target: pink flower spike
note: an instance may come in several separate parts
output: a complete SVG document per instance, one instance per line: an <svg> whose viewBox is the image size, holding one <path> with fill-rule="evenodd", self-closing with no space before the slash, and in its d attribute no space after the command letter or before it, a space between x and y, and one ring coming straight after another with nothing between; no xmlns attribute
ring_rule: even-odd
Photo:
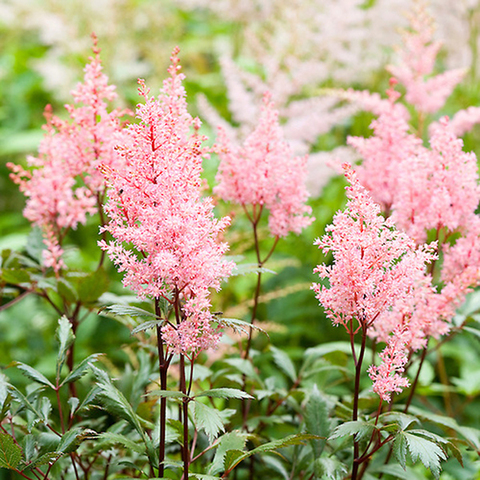
<svg viewBox="0 0 480 480"><path fill-rule="evenodd" d="M220 334L213 324L209 298L211 289L219 290L221 281L230 274L233 264L223 258L228 246L217 239L229 223L229 218L215 219L213 215L213 204L211 198L201 198L203 183L201 178L202 160L207 151L202 145L204 138L197 133L199 122L188 114L178 56L178 48L172 53L172 64L159 96L155 98L151 96L143 81L139 81L139 93L146 102L137 106L138 124L131 125L126 129L127 140L118 148L126 164L122 170L105 165L100 168L110 187L108 194L109 200L105 210L111 222L104 228L114 237L113 242L98 242L124 275L123 284L137 293L140 298L163 298L180 306L179 325L168 324L162 328L163 339L175 352L195 355L205 349L216 346Z"/></svg>
<svg viewBox="0 0 480 480"><path fill-rule="evenodd" d="M217 142L219 146L220 165L217 177L218 184L214 190L223 200L245 205L262 206L270 212L269 223L270 232L274 236L284 237L290 232L298 233L312 222L311 208L305 205L308 195L305 185L306 175L306 158L294 157L291 149L284 140L278 121L278 112L275 110L269 94L265 94L264 101L258 125L248 137L242 147L232 145L223 130L219 128L219 136Z"/></svg>

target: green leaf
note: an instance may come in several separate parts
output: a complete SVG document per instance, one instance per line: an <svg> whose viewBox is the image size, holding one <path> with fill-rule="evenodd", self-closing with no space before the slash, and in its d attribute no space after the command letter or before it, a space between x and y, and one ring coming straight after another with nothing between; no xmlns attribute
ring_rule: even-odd
<svg viewBox="0 0 480 480"><path fill-rule="evenodd" d="M60 373L63 366L66 360L67 356L67 352L69 348L72 344L76 336L73 333L71 322L65 317L67 316L62 316L58 322L58 326L56 332L56 337L59 343L59 350L57 358L57 378L60 378Z"/></svg>
<svg viewBox="0 0 480 480"><path fill-rule="evenodd" d="M210 442L214 440L220 431L224 432L225 431L223 422L221 416L217 410L209 406L195 400L194 405L194 415L196 426L198 430L204 430L209 438Z"/></svg>
<svg viewBox="0 0 480 480"><path fill-rule="evenodd" d="M254 379L260 381L260 379L258 375L255 371L252 364L249 360L241 358L230 358L223 361L236 369L241 373L245 375L249 378Z"/></svg>
<svg viewBox="0 0 480 480"><path fill-rule="evenodd" d="M75 428L70 430L63 435L56 449L57 453L70 453L76 450L82 441L87 438L97 437L96 432L88 429Z"/></svg>
<svg viewBox="0 0 480 480"><path fill-rule="evenodd" d="M258 274L261 273L265 273L276 274L276 272L268 269L264 267L259 267L258 264L252 263L246 263L242 264L235 264L235 267L232 269L231 276L245 275L250 273L254 273Z"/></svg>
<svg viewBox="0 0 480 480"><path fill-rule="evenodd" d="M324 440L330 436L330 430L329 411L326 400L320 393L315 383L311 392L305 407L305 412L304 416L307 433L314 434L326 438L320 440L313 440L311 443L314 454L314 458L319 458L324 450L326 444L326 440Z"/></svg>
<svg viewBox="0 0 480 480"><path fill-rule="evenodd" d="M216 476L209 475L196 473L189 473L189 477L196 478L200 480L220 480L220 477Z"/></svg>
<svg viewBox="0 0 480 480"><path fill-rule="evenodd" d="M9 284L17 285L19 284L28 283L31 281L29 273L23 269L5 268L1 270L1 277L3 281Z"/></svg>
<svg viewBox="0 0 480 480"><path fill-rule="evenodd" d="M273 353L273 357L276 365L294 382L297 380L297 375L295 367L289 356L281 350L275 347L271 346L270 349Z"/></svg>
<svg viewBox="0 0 480 480"><path fill-rule="evenodd" d="M77 294L73 286L67 280L63 278L59 278L57 281L57 292L66 302L71 304L75 303L78 299Z"/></svg>
<svg viewBox="0 0 480 480"><path fill-rule="evenodd" d="M412 432L403 432L399 435L404 435L406 440L413 463L420 459L424 466L430 469L435 478L438 478L440 473L440 462L447 459L445 452L439 445L431 441L416 435Z"/></svg>
<svg viewBox="0 0 480 480"><path fill-rule="evenodd" d="M400 430L402 431L407 430L408 427L414 423L420 424L420 422L415 416L406 414L401 412L388 412L381 415L380 418L384 424L387 422L394 422L395 430ZM390 431L387 425L384 429Z"/></svg>
<svg viewBox="0 0 480 480"><path fill-rule="evenodd" d="M308 434L294 434L281 439L272 441L267 443L247 452L243 452L238 450L231 450L227 452L225 462L228 473L232 470L243 460L253 455L273 452L278 449L290 446L305 444L305 442L318 438L317 436Z"/></svg>
<svg viewBox="0 0 480 480"><path fill-rule="evenodd" d="M314 471L317 478L333 480L343 480L348 472L348 468L344 464L340 462L338 458L333 455L329 457L322 457L315 460L314 465Z"/></svg>
<svg viewBox="0 0 480 480"><path fill-rule="evenodd" d="M24 374L27 377L34 381L44 385L48 386L53 389L55 388L53 384L42 374L32 367L28 365L21 362L13 362L8 366L14 366L21 370Z"/></svg>
<svg viewBox="0 0 480 480"><path fill-rule="evenodd" d="M268 337L269 336L267 332L256 324L252 324L248 322L239 319L229 318L218 318L216 320L219 326L226 328L230 328L236 333L247 335L249 335L250 329L254 330L259 331L264 334Z"/></svg>
<svg viewBox="0 0 480 480"><path fill-rule="evenodd" d="M141 324L136 327L131 331L131 335L137 334L137 333L151 329L155 328L158 326L162 326L165 322L165 320L155 320L151 321L148 321Z"/></svg>
<svg viewBox="0 0 480 480"><path fill-rule="evenodd" d="M222 435L217 443L217 447L213 461L208 472L211 474L217 474L222 472L226 469L224 463L227 452L231 450L243 451L245 447L246 442L250 435L236 430Z"/></svg>
<svg viewBox="0 0 480 480"><path fill-rule="evenodd" d="M135 442L129 438L121 434L117 433L108 432L104 432L96 437L97 441L102 443L105 442L108 446L115 445L119 444L127 448L128 450L133 451L139 454L144 454L146 449L145 444L139 444Z"/></svg>
<svg viewBox="0 0 480 480"><path fill-rule="evenodd" d="M169 390L154 390L147 393L147 396L154 396L166 398L171 398L178 399L189 398L187 395L179 391Z"/></svg>
<svg viewBox="0 0 480 480"><path fill-rule="evenodd" d="M86 358L76 367L72 370L69 374L62 382L60 386L62 386L68 383L74 382L84 376L88 370L92 368L92 364L97 361L99 357L104 354L96 353L98 354L93 354Z"/></svg>
<svg viewBox="0 0 480 480"><path fill-rule="evenodd" d="M78 296L81 302L86 304L93 303L98 300L101 295L108 290L109 279L103 268L89 274L80 280L78 284Z"/></svg>
<svg viewBox="0 0 480 480"><path fill-rule="evenodd" d="M360 421L352 421L346 422L342 424L335 428L334 432L329 437L330 440L345 436L355 435L355 441L360 441L365 438L370 438L374 429L377 428L373 424L365 421Z"/></svg>
<svg viewBox="0 0 480 480"><path fill-rule="evenodd" d="M9 435L4 433L0 433L0 467L15 470L19 464L21 460L22 456L22 451L20 447L14 443L13 438Z"/></svg>
<svg viewBox="0 0 480 480"><path fill-rule="evenodd" d="M103 371L93 366L91 366L93 372L97 380L97 384L99 388L98 396L106 410L115 415L117 415L129 422L137 431L146 445L148 438L141 425L139 418L121 391L118 390L112 383L106 372Z"/></svg>
<svg viewBox="0 0 480 480"><path fill-rule="evenodd" d="M155 313L145 310L141 308L128 305L118 304L110 305L104 308L116 315L136 317L150 317L158 319Z"/></svg>
<svg viewBox="0 0 480 480"><path fill-rule="evenodd" d="M227 399L231 398L238 399L253 399L254 397L241 390L233 388L216 388L214 389L207 390L195 395L195 399L196 398L204 396L216 398L222 398Z"/></svg>
<svg viewBox="0 0 480 480"><path fill-rule="evenodd" d="M270 455L265 455L263 458L263 462L270 468L274 470L281 475L281 477L285 480L289 480L290 476L286 469L280 460L276 457L274 457Z"/></svg>
<svg viewBox="0 0 480 480"><path fill-rule="evenodd" d="M39 227L34 227L31 231L27 239L25 249L27 254L32 258L39 264L42 264L43 260L43 256L42 252L47 248L43 240L43 233Z"/></svg>
<svg viewBox="0 0 480 480"><path fill-rule="evenodd" d="M399 463L404 469L406 468L407 446L407 441L405 435L401 432L396 435L393 444L393 452Z"/></svg>

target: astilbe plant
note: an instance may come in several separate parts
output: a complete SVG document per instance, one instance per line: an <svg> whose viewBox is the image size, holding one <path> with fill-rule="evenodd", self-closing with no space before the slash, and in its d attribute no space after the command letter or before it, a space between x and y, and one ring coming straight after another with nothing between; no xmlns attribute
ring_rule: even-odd
<svg viewBox="0 0 480 480"><path fill-rule="evenodd" d="M184 357L188 357L192 366L199 353L216 345L220 335L210 311L210 289L219 289L221 280L228 276L233 266L224 256L228 246L217 239L229 223L228 217L216 221L213 215L213 204L211 198L202 198L203 182L201 178L202 160L208 152L202 145L205 138L198 133L199 120L191 117L187 109L178 56L178 49L174 49L171 59L170 74L157 98L151 96L143 81L139 81L139 93L146 103L138 105L136 113L140 123L127 127L127 143L116 147L124 161L122 168L116 169L104 164L100 167L109 185L109 199L105 210L111 222L103 228L113 236L112 242L98 242L124 275L123 283L140 297L154 299L157 318L157 334L161 388L167 390L167 371L174 354L180 354L180 389L185 396L192 389L186 385ZM166 411L166 397L161 397L160 428L159 476L163 477L164 467ZM188 401L183 402L184 445L183 450L184 479L188 478L189 451L188 446ZM167 306L162 312L161 303ZM172 311L174 319L170 321Z"/></svg>
<svg viewBox="0 0 480 480"><path fill-rule="evenodd" d="M315 242L323 252L333 254L334 262L331 266L319 265L314 271L329 284L314 284L313 288L319 301L335 325L342 325L349 335L355 366L355 379L352 420L357 421L361 377L367 337L382 321L384 315L389 315L399 306L410 303L418 287L424 292L432 289L429 278L426 274L426 265L435 260L434 245L424 245L416 247L415 242L406 234L396 229L392 221L381 216L379 207L358 180L351 167L345 163L345 173L350 185L347 189L348 202L345 210L336 214L331 225L326 228L326 234ZM391 331L383 333L388 345L381 355L382 365L370 367L369 371L374 384L373 388L382 400L389 401L393 392L400 392L409 383L401 374L407 361L409 347L419 325L415 322L410 322L411 316L407 308L401 312L401 321L393 324ZM354 439L354 448L352 478L356 478L359 466L366 459L360 455L359 442ZM355 348L355 337L358 333L362 337L358 353ZM387 442L382 440L378 446Z"/></svg>
<svg viewBox="0 0 480 480"><path fill-rule="evenodd" d="M116 167L122 160L113 147L120 140L122 133L121 117L129 112L116 109L109 110L109 103L116 99L115 87L108 84L108 77L103 73L96 37L92 36L94 40L93 56L85 68L84 80L71 92L75 103L65 106L69 116L66 121L52 114L51 107L46 108L45 115L47 122L44 127L45 135L40 145L38 157L28 156L28 163L33 168L26 170L21 165L8 164L13 172L11 176L28 199L23 215L34 224L42 229L47 248L43 252L45 267L52 267L57 275L61 269L66 267L63 257L62 244L69 230L77 228L78 224L85 224L88 215L92 215L98 211L102 217L101 206L104 200L105 190L103 178L96 168L101 164Z"/></svg>
<svg viewBox="0 0 480 480"><path fill-rule="evenodd" d="M306 157L297 157L283 138L283 134L278 120L278 114L268 93L264 97L262 110L257 126L246 139L242 146L235 145L223 129L219 128L218 144L220 163L217 175L218 184L213 191L224 200L241 205L253 228L256 256L259 270L252 314L251 323L255 322L261 283L261 269L272 254L280 237L285 237L291 232L298 234L313 221L310 207L305 203L309 196L305 186L306 174ZM269 252L262 257L259 234L259 225L263 212L268 212L268 228L274 240ZM248 357L252 333L250 329L250 334L244 356Z"/></svg>

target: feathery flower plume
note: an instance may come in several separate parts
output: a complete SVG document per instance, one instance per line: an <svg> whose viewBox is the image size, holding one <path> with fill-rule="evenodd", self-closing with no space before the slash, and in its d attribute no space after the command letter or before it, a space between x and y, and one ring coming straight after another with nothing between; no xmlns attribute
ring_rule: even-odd
<svg viewBox="0 0 480 480"><path fill-rule="evenodd" d="M372 122L371 127L375 133L369 138L357 137L348 137L347 141L349 145L355 148L363 158L363 163L356 169L361 184L365 186L372 196L375 202L379 203L383 211L389 211L396 198L399 171L402 167L402 162L422 149L421 140L409 132L409 125L405 116L403 106L394 102L399 98L399 93L393 90L397 80L391 79L391 87L387 92L388 100L382 109L378 118Z"/></svg>
<svg viewBox="0 0 480 480"><path fill-rule="evenodd" d="M217 242L217 238L229 223L228 217L217 221L213 215L213 204L210 198L201 199L203 182L200 176L202 169L202 159L208 151L201 144L206 138L198 134L200 122L188 114L178 56L178 47L172 53L169 75L158 98L151 96L143 81L139 80L139 93L145 102L138 105L136 113L140 122L127 128L128 141L117 148L126 163L123 169L116 169L105 166L100 169L109 183L109 200L105 209L111 221L105 228L115 239L108 243L100 241L100 245L124 274L123 284L136 292L139 297L163 298L182 312L178 316L181 320L177 325L167 324L162 331L164 341L177 352L194 354L216 345L220 334L211 324L209 293L210 288L219 289L221 280L230 274L232 264L223 258L227 244Z"/></svg>
<svg viewBox="0 0 480 480"><path fill-rule="evenodd" d="M413 240L406 234L397 230L392 221L381 216L379 207L359 182L355 173L349 165L344 165L345 174L351 185L347 189L348 202L344 211L339 211L335 216L332 224L326 228L327 233L315 242L324 253L331 252L335 258L332 266L320 265L314 270L321 278L328 279L329 286L314 283L313 288L318 299L335 325L342 324L352 335L361 329L367 332L374 329L381 316L395 308L401 302L408 302L421 278L429 279L425 275L425 264L436 258L432 245L417 248ZM383 387L378 389L383 399L388 400L390 393L405 385L403 380L399 380L395 372L401 372L405 342L388 345L383 360L389 362L389 366L374 370L376 382L383 378ZM409 329L409 321L405 318L404 329ZM398 330L395 324L395 329L387 333L392 334Z"/></svg>
<svg viewBox="0 0 480 480"><path fill-rule="evenodd" d="M478 183L477 161L474 152L463 152L463 141L457 138L449 127L448 117L443 117L433 130L429 149L424 149L416 155L409 157L398 171L398 187L392 215L397 226L403 229L419 243L425 241L427 230L446 228L450 233L460 229L466 230L480 199L480 189Z"/></svg>
<svg viewBox="0 0 480 480"><path fill-rule="evenodd" d="M302 229L310 224L313 220L310 216L311 208L304 204L309 196L305 186L306 172L306 158L294 157L291 148L283 139L282 132L278 122L278 113L266 93L258 125L245 141L242 147L232 145L223 130L219 129L220 164L217 176L218 185L213 189L224 201L231 201L243 205L261 206L270 211L269 222L270 231L273 236L284 237L290 232L300 233Z"/></svg>
<svg viewBox="0 0 480 480"><path fill-rule="evenodd" d="M40 145L38 157L29 156L27 162L32 168L27 170L18 165L8 164L12 171L11 177L27 198L24 216L44 231L44 243L48 246L44 253L44 265L53 267L56 273L65 266L62 257L61 243L69 229L75 229L79 223L85 224L87 216L94 214L103 197L105 187L102 175L96 170L99 164L117 167L121 159L113 147L121 136L120 117L126 113L116 109L108 112L107 103L116 98L115 87L108 84L108 78L102 71L96 37L93 36L94 45L93 50L94 55L86 66L84 80L72 93L76 104L66 106L70 118L65 121L52 115L50 105L45 109L46 125L43 127L46 133Z"/></svg>
<svg viewBox="0 0 480 480"><path fill-rule="evenodd" d="M462 79L465 74L465 69L449 70L436 76L432 76L437 55L442 43L433 40L434 27L432 18L421 4L417 4L413 12L410 16L410 31L403 31L403 47L400 51L400 61L398 65L392 65L387 68L406 89L406 101L416 107L421 113L434 113L441 108L456 86Z"/></svg>

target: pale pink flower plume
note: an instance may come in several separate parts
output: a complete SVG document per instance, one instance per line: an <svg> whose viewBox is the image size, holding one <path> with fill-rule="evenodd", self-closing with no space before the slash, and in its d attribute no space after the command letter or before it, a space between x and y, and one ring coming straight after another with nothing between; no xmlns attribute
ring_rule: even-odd
<svg viewBox="0 0 480 480"><path fill-rule="evenodd" d="M472 129L476 124L480 123L480 107L471 106L463 110L459 110L452 118L450 123L452 130L456 136L462 136L466 133L472 130Z"/></svg>
<svg viewBox="0 0 480 480"><path fill-rule="evenodd" d="M347 137L347 143L356 149L363 159L362 163L357 169L357 173L360 183L365 186L372 196L375 202L379 203L383 211L389 212L396 197L399 171L403 168L403 161L422 149L421 140L409 132L409 125L405 117L403 107L395 102L399 94L393 90L393 81L392 86L387 92L390 99L384 105L378 118L372 122L371 127L375 133L369 138L357 137Z"/></svg>
<svg viewBox="0 0 480 480"><path fill-rule="evenodd" d="M40 144L38 157L29 156L27 160L31 168L27 170L18 165L8 164L12 171L11 177L27 198L24 216L43 230L45 243L48 251L44 253L44 265L53 267L56 273L66 266L61 259L62 252L61 243L68 230L86 222L87 216L95 214L104 194L105 188L102 175L96 170L99 164L118 166L121 158L114 149L115 143L121 136L121 126L119 118L125 113L115 109L108 113L107 102L115 98L114 86L108 85L108 77L103 73L95 36L94 39L94 54L85 68L84 81L72 92L76 105L65 105L70 117L66 121L52 115L50 106L46 108L45 115L48 123L43 127L46 133Z"/></svg>
<svg viewBox="0 0 480 480"><path fill-rule="evenodd" d="M110 242L99 241L100 245L124 274L123 284L136 292L139 297L165 298L169 303L181 301L181 323L177 325L165 325L162 330L165 342L177 352L194 354L216 345L220 334L213 325L210 310L209 289L219 289L221 280L230 274L232 263L225 260L223 255L227 249L227 245L216 240L229 223L228 217L217 221L213 215L213 204L210 198L202 199L203 182L201 178L202 159L207 153L201 143L206 139L198 134L199 121L189 115L182 82L184 75L179 72L178 48L171 56L170 76L165 82L158 98L149 95L149 91L141 80L139 91L145 102L137 106L137 117L140 122L127 128L128 142L118 147L125 161L124 169L115 170L106 166L101 168L109 184L109 200L105 209L111 221L105 228L115 239Z"/></svg>
<svg viewBox="0 0 480 480"><path fill-rule="evenodd" d="M307 174L306 165L306 157L294 157L289 145L284 141L278 121L278 114L270 100L270 96L266 93L258 124L254 131L249 135L242 146L234 146L223 130L219 129L218 141L220 162L217 178L218 184L214 190L222 199L246 206L251 205L263 207L269 211L269 228L273 236L285 237L289 232L299 233L312 222L311 208L305 204L308 197L305 182Z"/></svg>
<svg viewBox="0 0 480 480"><path fill-rule="evenodd" d="M400 61L398 65L392 65L387 68L406 89L406 101L416 107L422 113L435 113L443 106L457 84L461 81L465 74L465 69L450 70L435 76L432 76L437 55L442 44L433 40L434 27L433 20L424 7L417 5L410 17L410 31L403 31L403 46L400 52Z"/></svg>
<svg viewBox="0 0 480 480"><path fill-rule="evenodd" d="M425 274L425 265L435 259L434 245L417 247L412 239L395 228L392 221L381 216L379 207L360 183L350 166L346 165L345 169L347 178L351 184L347 189L348 202L344 211L337 212L331 225L326 228L327 233L315 242L324 253L332 252L335 263L329 266L319 265L315 270L321 278L328 279L328 285L314 284L313 288L319 301L325 309L327 315L336 325L341 324L354 333L360 329L372 329L374 335L376 326L381 320L382 316L394 309L396 305L408 303L419 283L424 282L427 286L431 280ZM379 369L378 374L388 372L388 377L392 376L396 364L393 360L385 371ZM383 340L388 340L390 334L397 330L398 322L392 322L392 330L384 333ZM407 318L402 326L408 331L410 324ZM396 381L391 383L393 390L401 384ZM406 347L402 347L402 351L396 352L401 356ZM383 389L382 394L384 399L387 391Z"/></svg>
<svg viewBox="0 0 480 480"><path fill-rule="evenodd" d="M419 243L425 241L428 230L445 228L450 232L467 228L472 215L480 201L480 190L478 184L477 159L473 152L463 152L463 142L454 135L449 126L448 118L444 117L440 120L431 137L429 150L424 149L418 154L407 159L398 172L398 184L392 217L398 226L406 231Z"/></svg>
<svg viewBox="0 0 480 480"><path fill-rule="evenodd" d="M370 377L373 382L373 391L379 395L382 400L390 402L392 392L399 393L405 388L409 386L409 380L401 376L404 371L408 359L407 355L408 351L404 336L405 332L399 331L394 331L388 340L387 346L379 355L382 362L379 366L373 365L369 367L368 372Z"/></svg>

